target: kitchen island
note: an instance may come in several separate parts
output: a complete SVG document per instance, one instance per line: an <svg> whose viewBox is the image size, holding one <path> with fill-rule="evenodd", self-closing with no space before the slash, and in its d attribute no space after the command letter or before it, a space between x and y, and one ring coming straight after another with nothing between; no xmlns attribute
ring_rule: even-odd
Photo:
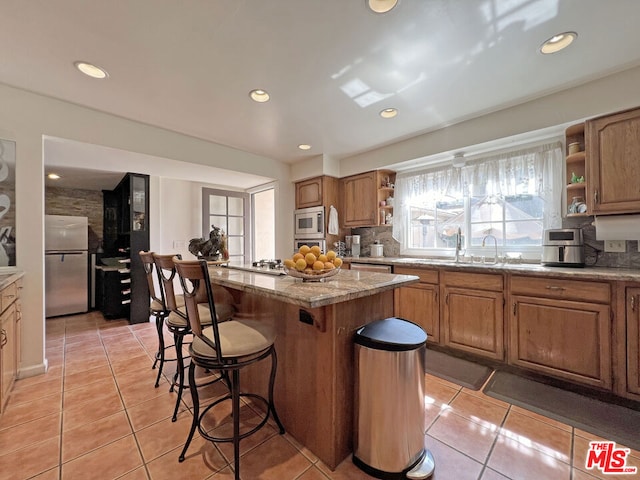
<svg viewBox="0 0 640 480"><path fill-rule="evenodd" d="M238 308L238 318L248 318L270 323L277 331L276 349L279 360L275 386L275 404L280 418L288 433L333 469L352 452L353 421L354 361L353 334L359 327L373 321L393 316L394 304L394 289L412 284L419 280L418 276L380 273L342 271L324 282L306 282L287 276L276 276L211 266L209 270L212 284L224 287ZM260 362L243 373L243 390L266 394L269 362Z"/></svg>

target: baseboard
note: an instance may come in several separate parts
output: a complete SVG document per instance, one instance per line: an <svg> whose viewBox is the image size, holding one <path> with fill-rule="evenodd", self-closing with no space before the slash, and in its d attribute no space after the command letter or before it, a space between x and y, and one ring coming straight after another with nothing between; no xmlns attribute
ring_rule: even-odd
<svg viewBox="0 0 640 480"><path fill-rule="evenodd" d="M47 372L48 368L48 362L46 357L43 362L39 364L25 367L22 367L19 369L17 379L23 379L43 374Z"/></svg>

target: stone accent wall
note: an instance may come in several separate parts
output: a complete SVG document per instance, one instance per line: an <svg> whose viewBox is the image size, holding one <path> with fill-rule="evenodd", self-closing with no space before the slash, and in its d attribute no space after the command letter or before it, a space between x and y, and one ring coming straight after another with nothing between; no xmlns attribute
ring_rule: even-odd
<svg viewBox="0 0 640 480"><path fill-rule="evenodd" d="M45 192L45 214L56 215L83 216L88 217L89 229L89 253L95 253L102 242L103 230L103 196L101 191L74 189L69 189L54 187L46 187Z"/></svg>

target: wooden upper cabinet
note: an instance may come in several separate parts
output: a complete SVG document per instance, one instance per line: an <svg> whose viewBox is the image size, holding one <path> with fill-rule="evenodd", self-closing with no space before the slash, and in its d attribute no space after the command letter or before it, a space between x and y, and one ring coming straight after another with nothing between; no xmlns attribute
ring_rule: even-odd
<svg viewBox="0 0 640 480"><path fill-rule="evenodd" d="M298 209L324 205L323 204L323 177L316 177L296 183L296 208Z"/></svg>
<svg viewBox="0 0 640 480"><path fill-rule="evenodd" d="M341 226L346 227L361 227L386 225L385 216L388 214L393 215L393 208L389 206L381 206L381 201L393 195L394 191L392 187L388 187L387 183L395 181L395 172L388 170L378 170L341 178L341 199L342 215Z"/></svg>
<svg viewBox="0 0 640 480"><path fill-rule="evenodd" d="M587 146L586 159L586 179L589 184L587 198L590 214L615 214L640 212L640 108L626 111L593 119L586 122L586 142Z"/></svg>
<svg viewBox="0 0 640 480"><path fill-rule="evenodd" d="M342 225L345 227L353 227L374 226L378 224L377 193L378 182L376 172L372 171L344 178L341 180L342 186Z"/></svg>

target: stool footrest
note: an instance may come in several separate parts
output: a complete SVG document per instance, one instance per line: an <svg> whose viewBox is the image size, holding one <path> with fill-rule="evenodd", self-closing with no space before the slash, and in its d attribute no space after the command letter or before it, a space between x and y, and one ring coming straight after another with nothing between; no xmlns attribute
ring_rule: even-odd
<svg viewBox="0 0 640 480"><path fill-rule="evenodd" d="M215 442L234 442L234 437L216 437L206 432L201 426L203 418L210 409L223 402L232 399L230 394L218 399L206 407L199 416L198 425L198 432L207 440ZM243 439L251 435L256 432L266 424L271 414L269 403L265 398L259 395L247 393L241 393L239 397L249 397L261 401L266 408L266 413L258 425L254 427L250 430L241 434L238 439Z"/></svg>

